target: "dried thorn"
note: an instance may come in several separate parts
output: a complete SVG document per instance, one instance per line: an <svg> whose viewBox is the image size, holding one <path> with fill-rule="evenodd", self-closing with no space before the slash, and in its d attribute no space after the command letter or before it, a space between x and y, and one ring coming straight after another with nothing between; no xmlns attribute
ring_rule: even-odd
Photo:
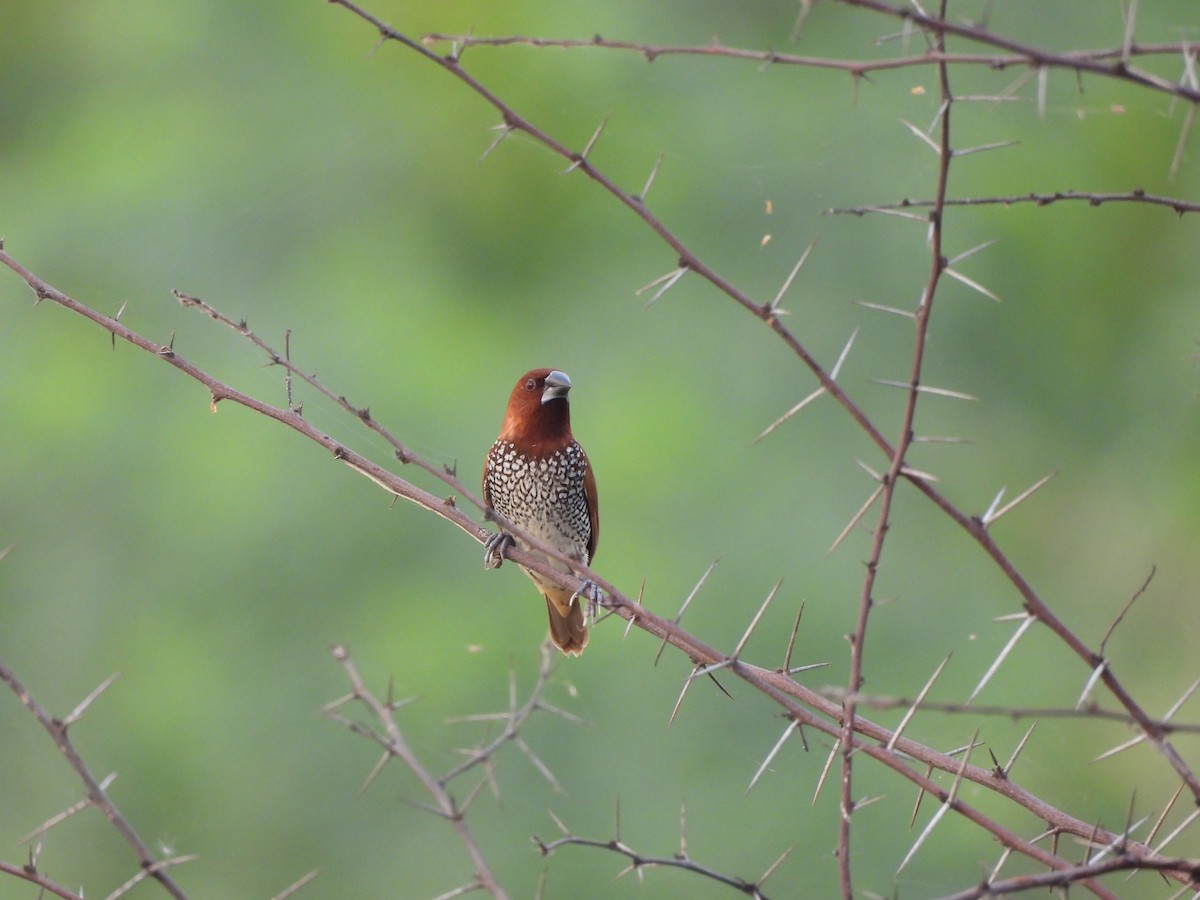
<svg viewBox="0 0 1200 900"><path fill-rule="evenodd" d="M627 638L633 626L637 620L637 615L635 611L629 618L623 636L623 640ZM646 581L643 577L636 602L639 607L643 605L643 598Z"/></svg>
<svg viewBox="0 0 1200 900"><path fill-rule="evenodd" d="M952 266L984 249L986 249L997 243L998 239L989 239L959 254L948 261L947 266Z"/></svg>
<svg viewBox="0 0 1200 900"><path fill-rule="evenodd" d="M1185 152L1196 117L1196 103L1191 103L1186 109L1183 122L1169 169L1169 179L1173 182L1176 178L1184 158ZM1177 207L1177 212L1181 217L1184 209Z"/></svg>
<svg viewBox="0 0 1200 900"><path fill-rule="evenodd" d="M493 130L497 130L499 132L497 136L479 158L479 162L484 161L500 144L506 138L515 130L511 125L504 123L500 125L494 126Z"/></svg>
<svg viewBox="0 0 1200 900"><path fill-rule="evenodd" d="M547 810L548 815L562 834L564 836L571 836L571 831L553 811Z"/></svg>
<svg viewBox="0 0 1200 900"><path fill-rule="evenodd" d="M1108 661L1102 659L1100 663L1093 669L1075 706L1076 711L1082 709L1085 704L1088 700L1092 690L1105 671L1108 667Z"/></svg>
<svg viewBox="0 0 1200 900"><path fill-rule="evenodd" d="M912 439L914 443L935 443L958 444L968 444L973 442L971 440L954 436L930 435L915 435Z"/></svg>
<svg viewBox="0 0 1200 900"><path fill-rule="evenodd" d="M1182 706L1200 686L1200 679L1193 682L1180 698L1167 712L1164 716L1164 721L1169 721Z"/></svg>
<svg viewBox="0 0 1200 900"><path fill-rule="evenodd" d="M126 299L121 305L114 318L114 321L119 322L128 304L128 299ZM112 348L115 352L115 344L116 332L110 332L110 337Z"/></svg>
<svg viewBox="0 0 1200 900"><path fill-rule="evenodd" d="M764 872L759 878L757 883L759 887L764 884L791 853L794 849L796 845L792 845L781 854ZM810 4L813 0L801 0ZM761 896L756 891L755 897Z"/></svg>
<svg viewBox="0 0 1200 900"><path fill-rule="evenodd" d="M549 784L556 793L565 793L564 789L547 765L543 762L519 734L513 736L514 742L525 754L532 764Z"/></svg>
<svg viewBox="0 0 1200 900"><path fill-rule="evenodd" d="M481 889L481 885L479 881L475 880L462 885L449 891L437 896L432 900L450 900L472 893Z"/></svg>
<svg viewBox="0 0 1200 900"><path fill-rule="evenodd" d="M854 301L856 304L868 309L888 313L910 319L916 319L916 314L909 311L866 301Z"/></svg>
<svg viewBox="0 0 1200 900"><path fill-rule="evenodd" d="M557 716L573 724L580 725L588 724L586 719L568 711L557 707L543 701L539 701L536 708L553 716Z"/></svg>
<svg viewBox="0 0 1200 900"><path fill-rule="evenodd" d="M896 871L897 875L903 870L948 809L952 807L955 802L958 789L962 782L970 756L970 748L977 746L978 729L967 746L967 751L964 756L946 799L935 813Z"/></svg>
<svg viewBox="0 0 1200 900"><path fill-rule="evenodd" d="M128 880L107 896L106 900L116 900L129 892L140 882L169 867L193 861L199 858L197 854L183 855L147 864Z"/></svg>
<svg viewBox="0 0 1200 900"><path fill-rule="evenodd" d="M900 474L911 479L937 483L940 479L932 474L905 465L901 467Z"/></svg>
<svg viewBox="0 0 1200 900"><path fill-rule="evenodd" d="M330 715L351 701L358 700L358 695L354 694L346 694L325 704L326 705L316 711L323 715Z"/></svg>
<svg viewBox="0 0 1200 900"><path fill-rule="evenodd" d="M795 643L803 614L805 606L805 601L802 601L798 611L794 625L790 635L785 655L784 665L780 671L787 674L791 674L791 661Z"/></svg>
<svg viewBox="0 0 1200 900"><path fill-rule="evenodd" d="M798 729L800 723L796 720L792 719L787 726L752 778L746 790L747 795L751 791L761 776L765 771L779 751L792 731Z"/></svg>
<svg viewBox="0 0 1200 900"><path fill-rule="evenodd" d="M941 149L937 142L932 139L921 129L906 120L901 119L902 124L908 128L913 134L920 139L934 151L940 157L941 153Z"/></svg>
<svg viewBox="0 0 1200 900"><path fill-rule="evenodd" d="M928 836L944 815L949 807L949 803L943 803L937 810L931 818L894 873L894 877L899 875L922 845Z"/></svg>
<svg viewBox="0 0 1200 900"><path fill-rule="evenodd" d="M594 147L605 128L609 120L609 116L605 116L601 121L597 128L583 150L581 156L586 159Z"/></svg>
<svg viewBox="0 0 1200 900"><path fill-rule="evenodd" d="M957 399L972 401L978 401L978 396L948 389L891 380L881 379L874 379L872 383L883 386L889 386L917 392Z"/></svg>
<svg viewBox="0 0 1200 900"><path fill-rule="evenodd" d="M883 492L884 487L881 483L872 493L867 500L852 517L848 523L826 552L826 556L831 555L850 532L858 523Z"/></svg>
<svg viewBox="0 0 1200 900"><path fill-rule="evenodd" d="M886 746L887 751L893 751L897 742L901 736L904 729L912 718L934 684L952 657L952 652L939 664L903 717Z"/></svg>
<svg viewBox="0 0 1200 900"><path fill-rule="evenodd" d="M956 158L983 152L1010 147L1022 143L1018 140L1009 140L1007 141L997 142L964 149L951 151L951 157Z"/></svg>
<svg viewBox="0 0 1200 900"><path fill-rule="evenodd" d="M1129 803L1127 808L1126 825L1123 833L1127 836L1131 835L1134 830L1146 821L1149 817L1144 817L1135 824L1133 822L1133 817L1135 808L1137 791L1136 793L1136 787L1131 790Z"/></svg>
<svg viewBox="0 0 1200 900"><path fill-rule="evenodd" d="M813 795L812 805L815 806L822 787L825 782L841 744L841 739L837 738L833 743L828 757L823 768Z"/></svg>
<svg viewBox="0 0 1200 900"><path fill-rule="evenodd" d="M68 727L78 721L92 703L120 676L120 672L111 675L106 679L82 700L61 722L64 728Z"/></svg>
<svg viewBox="0 0 1200 900"><path fill-rule="evenodd" d="M1019 102L1019 98L994 94L964 94L955 96L956 102L976 102L996 104L1004 102Z"/></svg>
<svg viewBox="0 0 1200 900"><path fill-rule="evenodd" d="M832 664L826 662L807 664L789 668L785 674L792 675L800 672L813 670L827 667Z"/></svg>
<svg viewBox="0 0 1200 900"><path fill-rule="evenodd" d="M816 239L808 245L784 282L774 299L763 308L764 315L778 315L784 313L780 309L780 304L796 277L808 258L816 244Z"/></svg>
<svg viewBox="0 0 1200 900"><path fill-rule="evenodd" d="M678 625L691 602L711 574L719 560L719 558L711 563L708 568L698 581L683 603L677 615L673 621L673 624ZM665 636L655 659L656 666L667 643Z"/></svg>
<svg viewBox="0 0 1200 900"><path fill-rule="evenodd" d="M789 39L794 42L799 40L801 36L801 32L809 14L816 0L800 0L800 9L795 22Z"/></svg>
<svg viewBox="0 0 1200 900"><path fill-rule="evenodd" d="M1150 817L1146 816L1135 822L1127 822L1126 828L1121 832L1115 835L1109 843L1096 847L1096 854L1090 858L1090 862L1095 863L1116 852L1126 853L1126 846L1133 832L1147 821Z"/></svg>
<svg viewBox="0 0 1200 900"><path fill-rule="evenodd" d="M1143 742L1146 738L1146 734L1139 734L1133 738L1102 753L1091 760L1091 763L1099 762L1112 757Z"/></svg>
<svg viewBox="0 0 1200 900"><path fill-rule="evenodd" d="M986 527L1014 508L1042 487L1058 473L1054 471L1045 476L992 515L981 520L983 525Z"/></svg>
<svg viewBox="0 0 1200 900"><path fill-rule="evenodd" d="M1149 845L1153 842L1162 825L1180 796L1186 784L1182 782L1176 791L1161 813L1145 839L1145 843Z"/></svg>
<svg viewBox="0 0 1200 900"><path fill-rule="evenodd" d="M470 809L474 801L479 795L485 786L491 787L493 796L498 796L498 787L491 775L490 770L486 767L484 775L468 793L459 807L460 812L465 815Z"/></svg>
<svg viewBox="0 0 1200 900"><path fill-rule="evenodd" d="M1200 809L1197 809L1187 816L1153 851L1156 854L1161 854L1165 847L1197 819L1200 815Z"/></svg>
<svg viewBox="0 0 1200 900"><path fill-rule="evenodd" d="M1002 487L997 494L983 515L979 519L980 523L986 528L989 523L994 519L996 509L1003 497L1007 487Z"/></svg>
<svg viewBox="0 0 1200 900"><path fill-rule="evenodd" d="M751 446L759 442L809 404L827 392L826 388L822 386L815 390L773 422L756 437L751 442Z"/></svg>
<svg viewBox="0 0 1200 900"><path fill-rule="evenodd" d="M678 855L682 860L688 858L687 850L686 831L686 803L681 801L680 814L680 847Z"/></svg>
<svg viewBox="0 0 1200 900"><path fill-rule="evenodd" d="M910 818L908 825L910 831L913 827L927 792L925 788L921 787L918 792ZM933 766L928 766L925 773L926 779L931 778L933 771Z"/></svg>
<svg viewBox="0 0 1200 900"><path fill-rule="evenodd" d="M656 302L690 269L685 265L681 265L676 269L653 281L634 293L639 295L649 288L661 283L662 287L645 303L643 308L648 308Z"/></svg>
<svg viewBox="0 0 1200 900"><path fill-rule="evenodd" d="M383 770L392 757L390 751L385 750L358 790L358 795L363 795Z"/></svg>
<svg viewBox="0 0 1200 900"><path fill-rule="evenodd" d="M586 145L583 151L574 157L572 162L562 174L569 174L584 164L589 154L605 128L608 121L607 115L601 122Z"/></svg>
<svg viewBox="0 0 1200 900"><path fill-rule="evenodd" d="M1036 719L1030 726L1025 734L1016 746L1002 770L1004 778L1008 778L1019 756L1033 732L1037 724Z"/></svg>
<svg viewBox="0 0 1200 900"><path fill-rule="evenodd" d="M884 799L885 799L885 795L878 795L876 796L862 799L854 802L852 806L853 811L856 812Z"/></svg>
<svg viewBox="0 0 1200 900"><path fill-rule="evenodd" d="M996 294L976 281L947 266L943 271L947 275L957 280L988 298L996 302L1002 302L1001 298Z"/></svg>
<svg viewBox="0 0 1200 900"><path fill-rule="evenodd" d="M830 380L836 381L841 368L857 336L859 329L855 328L843 349L830 373Z"/></svg>
<svg viewBox="0 0 1200 900"><path fill-rule="evenodd" d="M638 198L643 205L644 205L652 185L658 174L661 165L665 157L665 153L660 153L656 160L640 194Z"/></svg>
<svg viewBox="0 0 1200 900"><path fill-rule="evenodd" d="M314 869L291 884L282 891L274 896L271 900L285 900L299 890L314 880L320 874L320 869Z"/></svg>
<svg viewBox="0 0 1200 900"><path fill-rule="evenodd" d="M987 879L987 884L993 881L998 877L1000 872L1012 854L1012 849L1006 847L1003 850L996 864L992 869Z"/></svg>
<svg viewBox="0 0 1200 900"><path fill-rule="evenodd" d="M1129 66L1134 40L1135 23L1137 12L1137 0L1130 0L1128 7L1123 1L1121 5L1125 28L1122 42L1121 57L1122 66Z"/></svg>
<svg viewBox="0 0 1200 900"><path fill-rule="evenodd" d="M25 844L40 837L59 824L77 813L96 805L90 797L86 797L64 810L50 817L33 830L19 838L17 844ZM101 791L107 790L108 786L116 779L116 773L110 773L99 784ZM40 853L40 846L37 851Z"/></svg>
<svg viewBox="0 0 1200 900"><path fill-rule="evenodd" d="M1020 612L1007 614L995 617L992 621L999 623L1011 621L1019 621L1023 620L1030 615L1029 612Z"/></svg>
<svg viewBox="0 0 1200 900"><path fill-rule="evenodd" d="M737 659L740 655L751 635L777 593L782 583L780 578L769 592L763 603L754 617L731 655L733 659Z"/></svg>
<svg viewBox="0 0 1200 900"><path fill-rule="evenodd" d="M984 675L966 702L970 704L986 685L1015 646L1017 642L1029 627L1037 620L1035 616L1026 613L1019 616L1022 620L1021 624Z"/></svg>
<svg viewBox="0 0 1200 900"><path fill-rule="evenodd" d="M692 679L689 677L683 679L683 690L679 692L679 697L671 712L671 718L667 720L667 727L670 728L673 723L680 706L683 706L683 699L685 694L688 694L688 690L692 683ZM696 669L701 667L697 666L691 672L695 674Z"/></svg>

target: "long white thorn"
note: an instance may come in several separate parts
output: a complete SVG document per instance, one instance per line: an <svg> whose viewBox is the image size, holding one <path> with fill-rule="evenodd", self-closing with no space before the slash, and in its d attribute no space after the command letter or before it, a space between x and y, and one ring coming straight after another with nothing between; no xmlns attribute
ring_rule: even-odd
<svg viewBox="0 0 1200 900"><path fill-rule="evenodd" d="M1033 615L1023 614L1021 623L1014 634L991 665L969 697L967 703L970 704L978 695L994 675L1000 666L1011 652L1020 638L1037 619Z"/></svg>
<svg viewBox="0 0 1200 900"><path fill-rule="evenodd" d="M786 728L758 769L751 780L746 792L749 793L783 746L790 734L799 727L799 723L795 719L791 720Z"/></svg>

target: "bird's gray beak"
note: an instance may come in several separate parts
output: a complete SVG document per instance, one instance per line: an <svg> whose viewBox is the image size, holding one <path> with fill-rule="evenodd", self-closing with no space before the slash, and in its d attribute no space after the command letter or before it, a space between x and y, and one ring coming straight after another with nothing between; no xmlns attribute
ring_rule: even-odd
<svg viewBox="0 0 1200 900"><path fill-rule="evenodd" d="M541 400L542 405L556 398L566 398L572 385L568 375L555 369L545 376L545 385Z"/></svg>

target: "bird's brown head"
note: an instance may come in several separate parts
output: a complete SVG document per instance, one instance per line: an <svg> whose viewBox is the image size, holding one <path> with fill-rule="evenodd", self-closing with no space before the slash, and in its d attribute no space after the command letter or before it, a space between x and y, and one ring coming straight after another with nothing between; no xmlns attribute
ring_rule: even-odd
<svg viewBox="0 0 1200 900"><path fill-rule="evenodd" d="M572 384L568 376L560 370L542 368L529 371L518 380L510 396L499 439L521 445L531 452L551 452L572 441L568 400L567 396Z"/></svg>

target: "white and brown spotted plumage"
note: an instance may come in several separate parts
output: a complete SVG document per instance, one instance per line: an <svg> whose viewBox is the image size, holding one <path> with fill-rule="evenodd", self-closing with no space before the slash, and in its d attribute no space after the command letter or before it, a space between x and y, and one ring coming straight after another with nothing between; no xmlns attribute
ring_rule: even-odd
<svg viewBox="0 0 1200 900"><path fill-rule="evenodd" d="M595 554L599 524L595 479L585 452L572 435L567 395L572 384L564 372L546 368L529 371L518 381L511 394L499 437L487 454L483 475L483 501L512 524L571 558L589 565ZM566 654L579 655L588 639L582 599L525 569L546 599L552 640ZM489 543L485 563L488 567L500 564L494 544ZM569 565L544 555L550 566L569 573Z"/></svg>

